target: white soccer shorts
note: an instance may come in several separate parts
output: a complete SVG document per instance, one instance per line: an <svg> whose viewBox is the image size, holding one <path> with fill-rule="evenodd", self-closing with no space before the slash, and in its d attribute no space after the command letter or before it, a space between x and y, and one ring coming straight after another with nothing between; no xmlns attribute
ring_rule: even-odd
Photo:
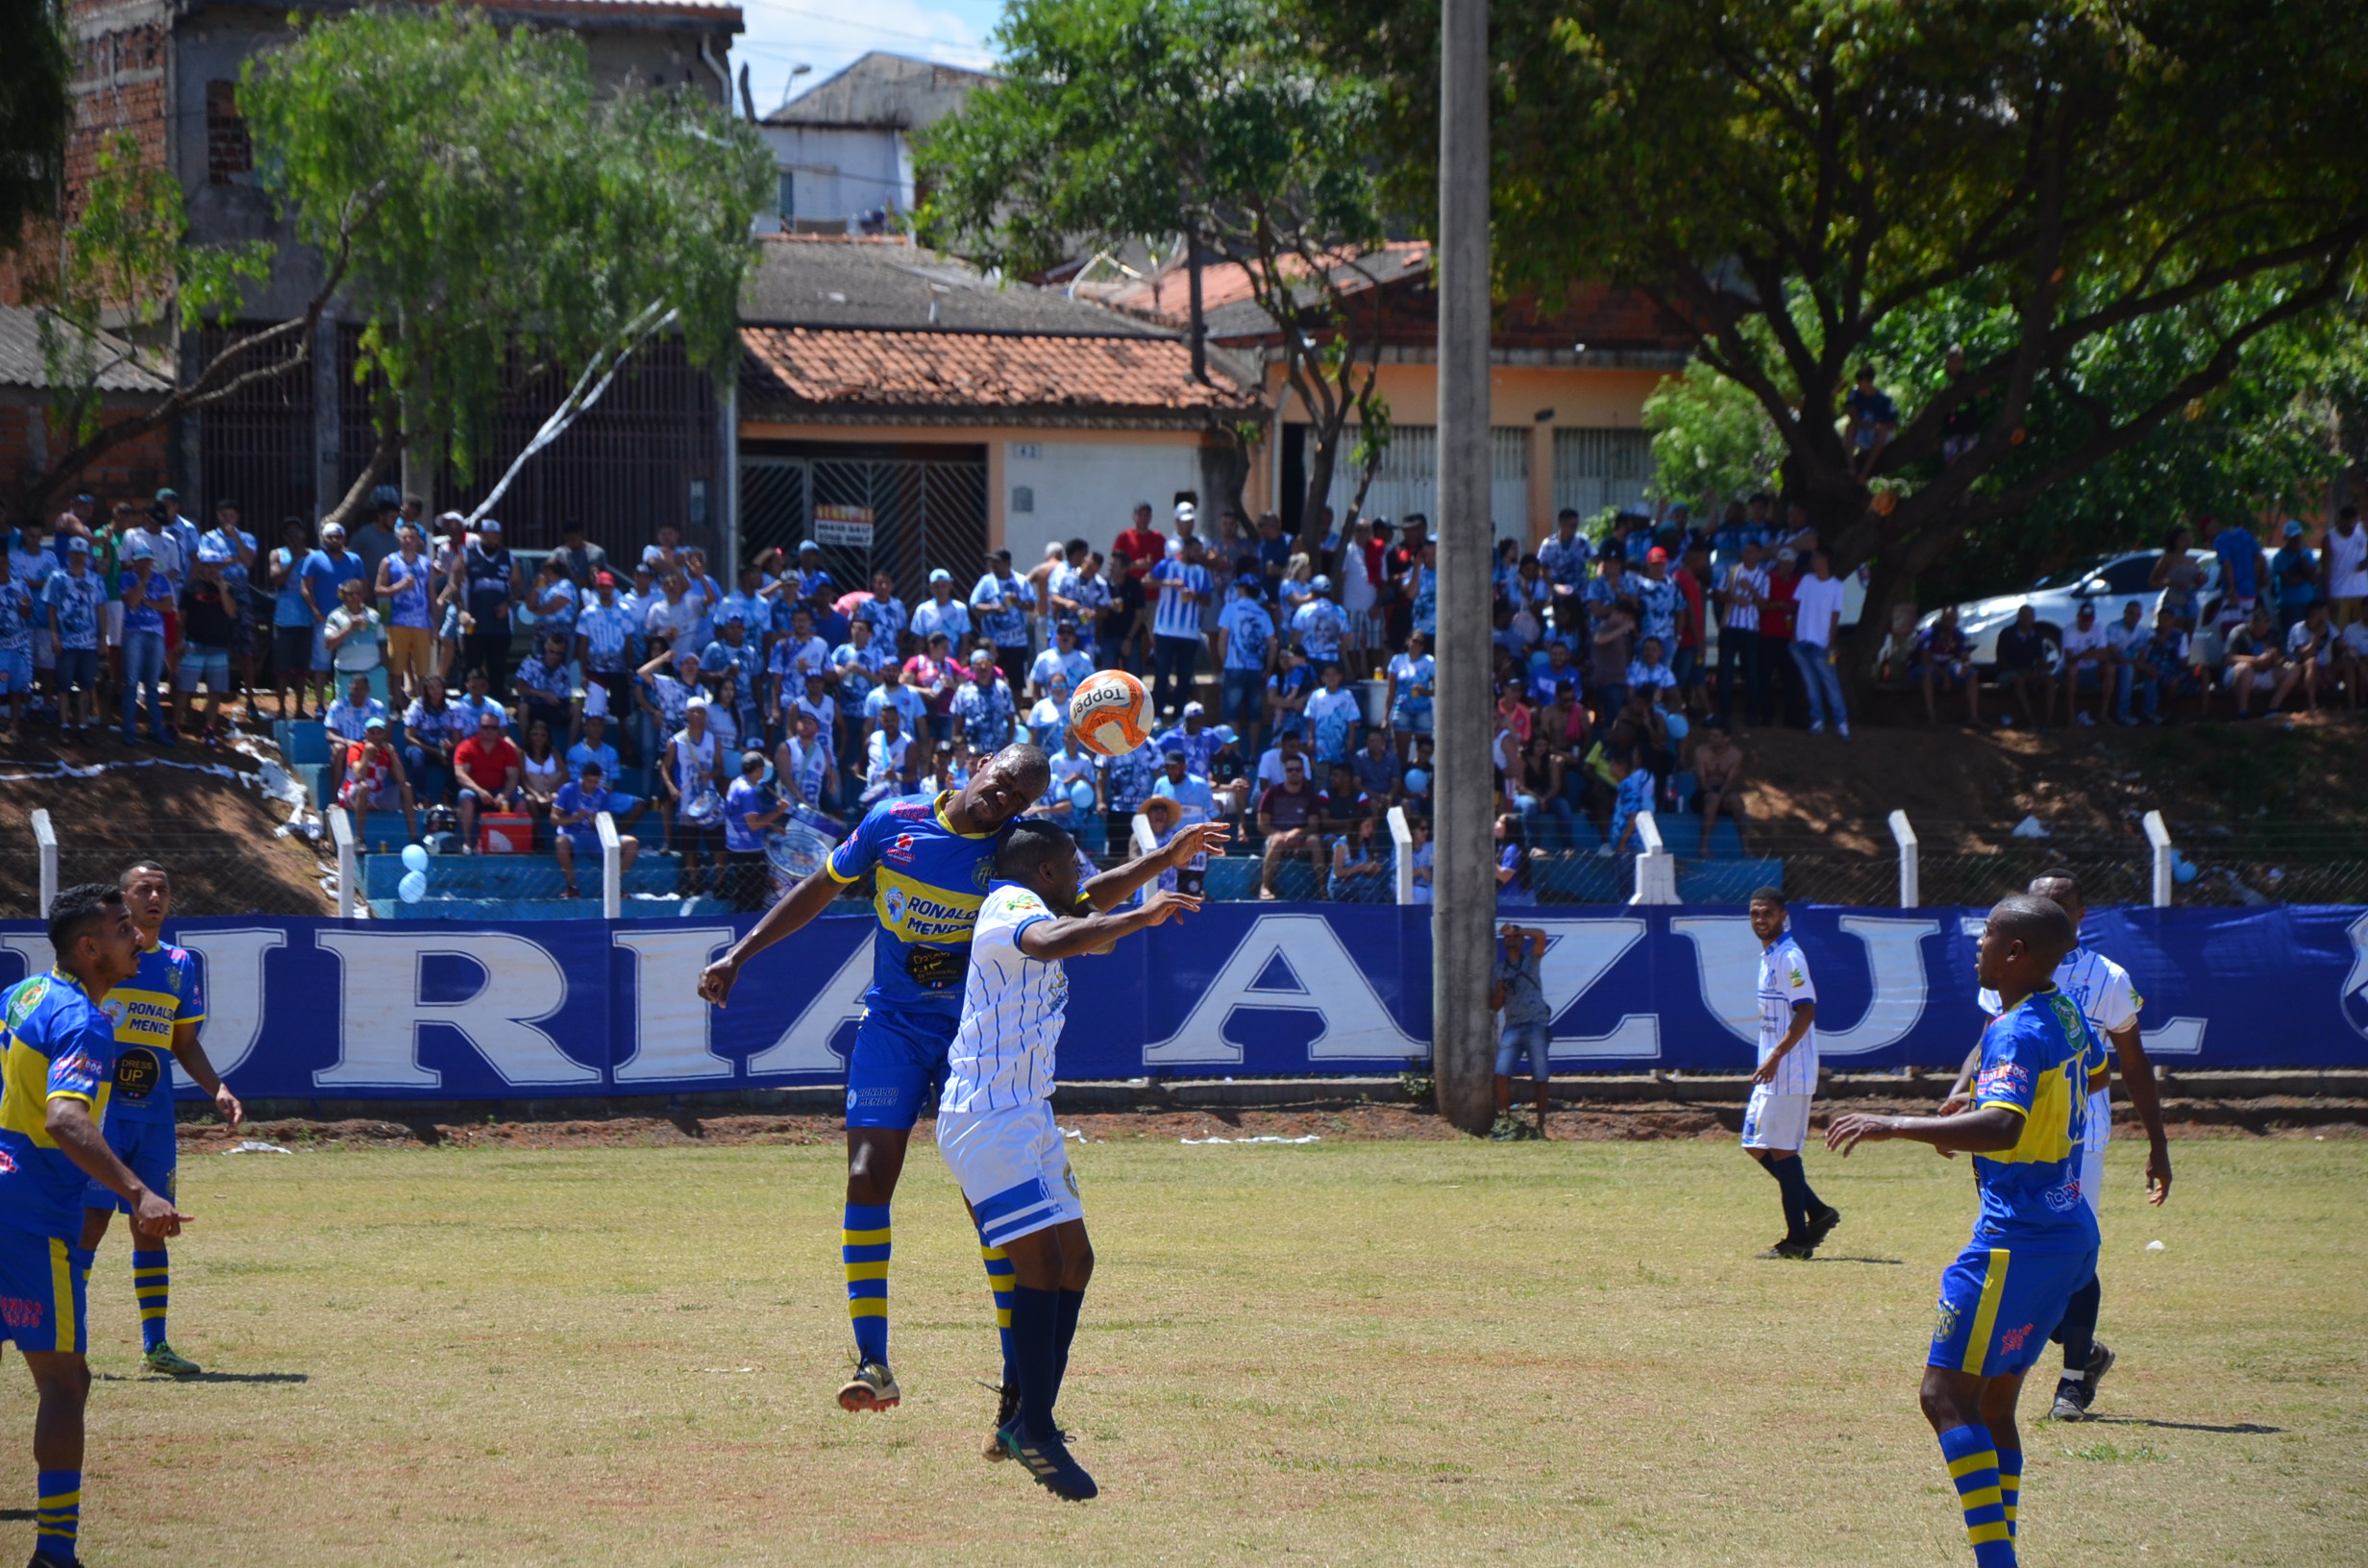
<svg viewBox="0 0 2368 1568"><path fill-rule="evenodd" d="M2109 1086L2089 1095L2081 1167L2081 1189L2093 1213L2101 1217L2100 1202L2104 1176L2104 1155L2110 1138L2111 1104Z"/></svg>
<svg viewBox="0 0 2368 1568"><path fill-rule="evenodd" d="M1808 1136L1813 1095L1804 1093L1779 1093L1763 1084L1752 1089L1743 1123L1741 1144L1744 1148L1797 1151L1804 1146Z"/></svg>
<svg viewBox="0 0 2368 1568"><path fill-rule="evenodd" d="M971 1205L986 1244L993 1246L1083 1216L1078 1186L1048 1103L1039 1100L1020 1107L983 1112L941 1114L936 1124L937 1141L948 1166Z"/></svg>

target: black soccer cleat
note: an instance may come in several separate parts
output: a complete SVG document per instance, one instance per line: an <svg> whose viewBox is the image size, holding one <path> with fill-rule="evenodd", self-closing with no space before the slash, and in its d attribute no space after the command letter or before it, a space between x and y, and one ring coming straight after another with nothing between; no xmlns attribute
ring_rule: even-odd
<svg viewBox="0 0 2368 1568"><path fill-rule="evenodd" d="M984 1451L984 1458L991 1461L1000 1462L1010 1458L1001 1441L1003 1429L1013 1426L1018 1417L1020 1403L1020 1392L1016 1384L1001 1384L999 1390L999 1405L994 1426Z"/></svg>
<svg viewBox="0 0 2368 1568"><path fill-rule="evenodd" d="M1813 1244L1805 1240L1787 1237L1754 1256L1761 1260L1778 1260L1808 1261L1813 1257Z"/></svg>
<svg viewBox="0 0 2368 1568"><path fill-rule="evenodd" d="M2083 1378L2061 1377L2059 1382L2048 1418L2060 1422L2077 1422L2086 1419L2088 1407L2093 1397L2093 1390Z"/></svg>
<svg viewBox="0 0 2368 1568"><path fill-rule="evenodd" d="M1098 1485L1068 1452L1065 1433L1040 1439L1025 1436L1017 1421L998 1431L998 1440L1010 1458L1016 1459L1040 1485L1065 1501L1086 1501L1098 1496Z"/></svg>
<svg viewBox="0 0 2368 1568"><path fill-rule="evenodd" d="M2116 1359L2113 1353L2100 1341L2092 1341L2092 1351L2084 1370L2084 1378L2092 1399L2104 1376L2115 1365Z"/></svg>
<svg viewBox="0 0 2368 1568"><path fill-rule="evenodd" d="M1808 1245L1813 1248L1822 1244L1842 1218L1841 1212L1830 1205L1820 1209L1811 1219L1806 1239Z"/></svg>

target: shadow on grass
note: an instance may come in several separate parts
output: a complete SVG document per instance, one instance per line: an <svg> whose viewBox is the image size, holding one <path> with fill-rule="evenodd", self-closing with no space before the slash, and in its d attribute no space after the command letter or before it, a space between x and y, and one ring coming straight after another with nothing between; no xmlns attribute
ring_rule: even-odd
<svg viewBox="0 0 2368 1568"><path fill-rule="evenodd" d="M2139 1417L2089 1414L2082 1424L2135 1427L2194 1432L2221 1434L2241 1434L2256 1435L2282 1433L2286 1429L2253 1423L2219 1425L2179 1422Z"/></svg>
<svg viewBox="0 0 2368 1568"><path fill-rule="evenodd" d="M135 1382L174 1384L307 1384L309 1380L308 1373L246 1373L203 1372L179 1378L156 1374L134 1376L107 1373L94 1373L93 1382Z"/></svg>
<svg viewBox="0 0 2368 1568"><path fill-rule="evenodd" d="M1808 1261L1819 1263L1841 1263L1888 1266L1904 1266L1904 1260L1893 1258L1884 1258L1865 1256L1837 1256L1833 1257L1816 1257Z"/></svg>

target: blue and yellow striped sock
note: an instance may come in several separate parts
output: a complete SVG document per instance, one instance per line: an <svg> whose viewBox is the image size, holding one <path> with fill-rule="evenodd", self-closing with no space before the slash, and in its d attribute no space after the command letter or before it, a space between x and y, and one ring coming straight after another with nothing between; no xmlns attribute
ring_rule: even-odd
<svg viewBox="0 0 2368 1568"><path fill-rule="evenodd" d="M1977 1568L2017 1568L2015 1550L2001 1493L1999 1458L1986 1426L1967 1425L1940 1433L1938 1438L1952 1480L1958 1491Z"/></svg>
<svg viewBox="0 0 2368 1568"><path fill-rule="evenodd" d="M843 1254L849 1312L859 1354L864 1360L886 1362L888 1338L888 1275L891 1254L890 1206L886 1205L850 1205L845 1206L843 1225Z"/></svg>
<svg viewBox="0 0 2368 1568"><path fill-rule="evenodd" d="M76 1552L79 1531L81 1475L79 1471L43 1471L37 1472L36 1552L62 1564L77 1561Z"/></svg>
<svg viewBox="0 0 2368 1568"><path fill-rule="evenodd" d="M165 1248L133 1251L132 1260L134 1287L140 1315L144 1350L152 1350L167 1342L166 1327L169 1287L169 1255Z"/></svg>
<svg viewBox="0 0 2368 1568"><path fill-rule="evenodd" d="M1999 1478L2002 1507L2010 1540L2015 1539L2020 1477L2022 1466L2022 1454L2020 1450L1998 1449Z"/></svg>
<svg viewBox="0 0 2368 1568"><path fill-rule="evenodd" d="M982 1237L980 1248L993 1301L1002 1358L1002 1384L1017 1387L1017 1373L1014 1361L1011 1324L1012 1293L1016 1281L1015 1268L1004 1249L986 1243Z"/></svg>

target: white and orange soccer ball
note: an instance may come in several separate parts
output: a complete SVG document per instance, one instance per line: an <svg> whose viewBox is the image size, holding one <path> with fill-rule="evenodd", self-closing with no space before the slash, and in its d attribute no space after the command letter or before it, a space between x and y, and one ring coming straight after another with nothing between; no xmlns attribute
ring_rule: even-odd
<svg viewBox="0 0 2368 1568"><path fill-rule="evenodd" d="M1086 749L1104 756L1120 756L1135 750L1149 739L1149 698L1141 681L1123 670L1099 671L1077 685L1069 702L1070 723Z"/></svg>

